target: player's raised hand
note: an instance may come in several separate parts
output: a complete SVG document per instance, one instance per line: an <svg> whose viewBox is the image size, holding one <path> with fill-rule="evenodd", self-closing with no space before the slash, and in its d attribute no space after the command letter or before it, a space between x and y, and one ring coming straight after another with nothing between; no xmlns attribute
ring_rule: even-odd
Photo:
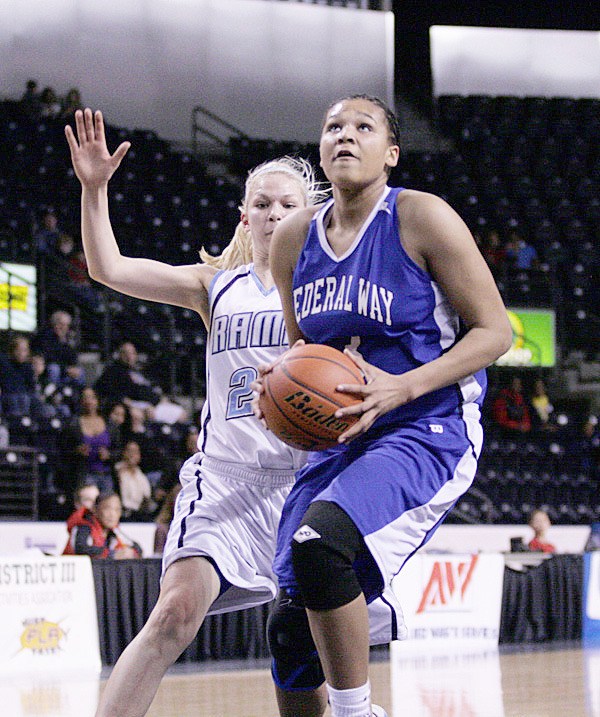
<svg viewBox="0 0 600 717"><path fill-rule="evenodd" d="M99 110L93 113L90 108L84 110L77 110L75 114L75 121L77 136L68 124L65 128L66 139L69 145L74 170L79 180L83 186L90 188L106 184L119 166L130 146L129 142L122 142L112 156L107 147L102 114Z"/></svg>

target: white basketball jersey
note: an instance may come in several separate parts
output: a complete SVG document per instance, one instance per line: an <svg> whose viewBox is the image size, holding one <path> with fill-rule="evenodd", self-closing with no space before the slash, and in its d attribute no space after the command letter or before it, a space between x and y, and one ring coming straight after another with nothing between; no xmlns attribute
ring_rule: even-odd
<svg viewBox="0 0 600 717"><path fill-rule="evenodd" d="M257 366L272 362L289 347L279 295L275 287L265 289L251 264L234 270L222 271L215 275L209 290L210 322L206 351L207 395L202 412L202 423L197 448L211 458L231 463L239 463L255 469L294 470L305 463L306 454L284 444L262 426L253 414L251 403L254 394L249 384L258 376Z"/></svg>

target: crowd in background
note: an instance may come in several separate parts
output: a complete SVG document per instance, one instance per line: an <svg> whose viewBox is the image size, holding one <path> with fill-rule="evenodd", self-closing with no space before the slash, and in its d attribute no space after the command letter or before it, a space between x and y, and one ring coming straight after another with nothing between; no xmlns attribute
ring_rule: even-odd
<svg viewBox="0 0 600 717"><path fill-rule="evenodd" d="M164 526L177 486L177 472L182 461L195 450L197 416L190 417L182 406L170 399L144 371L133 341L122 341L112 361L107 361L100 376L92 381L83 368L77 353L78 335L68 310L53 310L46 325L32 335L10 333L0 351L0 447L12 444L19 419L42 422L56 420L62 422L54 464L45 472L43 490L63 497L65 507L72 507L72 496L83 485L96 485L103 495L112 491L119 495L123 520L160 520ZM600 478L600 432L596 417L583 409L580 415L568 415L555 409L542 372L511 373L506 369L499 375L503 383L492 386L486 405L490 424L503 438L520 441L532 436L547 442L564 439L579 468L596 481ZM78 302L92 306L99 304L97 289L89 277L78 228L63 225L58 209L47 204L35 218L32 230L35 256L58 259L50 280L68 287ZM474 234L480 250L498 281L519 271L536 272L541 268L537 251L517 227L507 232L491 226ZM78 88L72 88L60 98L51 86L40 89L36 80L29 80L21 100L22 109L33 120L54 119L69 121L82 104ZM164 439L163 426L171 427L171 440L158 440L157 434Z"/></svg>

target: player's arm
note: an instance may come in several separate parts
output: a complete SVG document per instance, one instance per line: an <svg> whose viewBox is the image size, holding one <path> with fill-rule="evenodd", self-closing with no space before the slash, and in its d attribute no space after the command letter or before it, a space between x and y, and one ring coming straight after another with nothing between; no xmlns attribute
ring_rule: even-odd
<svg viewBox="0 0 600 717"><path fill-rule="evenodd" d="M422 192L401 192L398 202L402 241L410 256L425 269L440 286L467 328L465 335L448 351L437 359L411 372L411 380L416 397L453 383L489 365L511 347L512 331L502 299L490 271L465 223L453 209L439 197Z"/></svg>
<svg viewBox="0 0 600 717"><path fill-rule="evenodd" d="M69 125L64 129L70 149L74 170L82 185L82 238L89 274L95 280L111 288L134 297L185 307L198 311L206 322L208 315L207 289L216 270L212 267L200 264L181 266L173 266L149 259L125 257L121 254L110 221L108 199L108 182L119 166L130 146L128 142L123 142L111 156L106 144L102 114L98 111L93 114L89 108L75 113L77 138Z"/></svg>
<svg viewBox="0 0 600 717"><path fill-rule="evenodd" d="M311 219L317 208L311 207L293 212L284 218L275 229L271 242L270 255L270 266L271 272L281 298L284 317L290 345L291 347L297 340L305 338L299 328L294 308L293 291L293 273L302 247L306 238Z"/></svg>

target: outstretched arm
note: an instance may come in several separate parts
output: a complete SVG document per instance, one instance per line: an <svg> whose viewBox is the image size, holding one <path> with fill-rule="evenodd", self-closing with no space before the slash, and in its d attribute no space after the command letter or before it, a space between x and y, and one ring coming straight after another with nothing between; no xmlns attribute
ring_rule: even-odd
<svg viewBox="0 0 600 717"><path fill-rule="evenodd" d="M107 147L102 112L86 109L75 113L76 137L72 128L66 125L65 132L75 172L82 186L82 239L90 276L97 281L125 294L139 298L191 308L199 312L206 321L208 316L207 291L210 281L216 270L206 265L173 266L149 259L125 257L121 253L117 244L110 221L108 201L108 182L121 163L131 144L124 141L111 156Z"/></svg>

